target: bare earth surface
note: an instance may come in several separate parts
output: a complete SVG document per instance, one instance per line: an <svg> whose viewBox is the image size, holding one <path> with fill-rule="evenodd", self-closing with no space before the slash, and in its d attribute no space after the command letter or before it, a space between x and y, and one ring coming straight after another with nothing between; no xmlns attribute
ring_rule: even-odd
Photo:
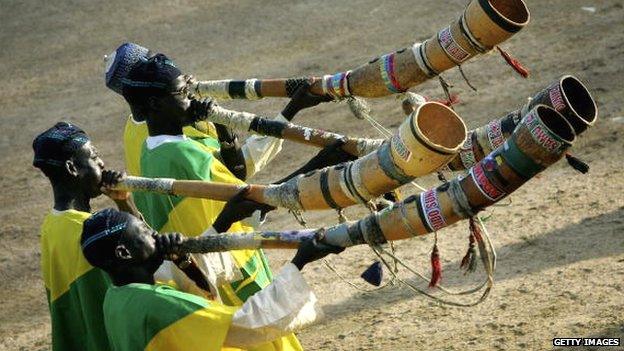
<svg viewBox="0 0 624 351"><path fill-rule="evenodd" d="M552 337L624 336L624 110L620 102L624 93L624 10L621 0L530 0L531 24L503 45L532 70L528 80L517 77L496 53L465 64L465 71L479 91L471 92L456 70L444 74L464 102L456 108L471 129L520 106L525 99L563 73L572 73L588 84L598 103L600 114L597 124L575 143L574 153L591 164L591 173L582 176L560 162L513 194L511 205L492 208L488 225L499 254L496 284L489 299L474 308L443 307L398 285L366 294L350 288L318 262L304 271L326 309L324 322L299 334L307 350L434 350L552 349ZM0 135L1 180L0 250L0 350L42 350L50 348L49 316L39 269L38 229L52 201L47 180L31 166L33 136L60 120L70 120L87 129L111 168L122 168L122 130L128 110L123 100L104 87L102 57L124 41L134 41L172 56L183 69L205 79L287 76L330 73L354 67L373 57L427 38L458 16L467 1L459 0L260 1L59 1L1 1L0 6L0 113L3 131ZM467 246L467 223L461 223L439 233L445 283L455 288L474 286L482 278L481 273L464 277L457 268ZM372 128L350 115L345 105L327 104L301 113L296 122L359 136L377 136ZM266 182L288 173L313 154L314 150L288 142L276 162L253 181ZM367 247L354 248L329 260L347 278L360 284L359 275L374 259ZM428 276L432 236L397 243L398 254ZM396 127L403 119L399 101L392 97L371 101L374 115L387 127ZM256 102L223 103L226 107L273 114L287 102L279 99ZM268 228L298 228L298 224L284 210L273 214ZM310 226L331 225L338 219L334 211L307 213ZM440 98L442 91L434 80L412 90ZM293 252L270 252L275 268ZM364 216L364 209L348 210L350 219ZM112 205L104 199L97 199L95 208ZM420 183L433 187L437 180L429 177ZM581 6L595 6L595 12L583 10Z"/></svg>

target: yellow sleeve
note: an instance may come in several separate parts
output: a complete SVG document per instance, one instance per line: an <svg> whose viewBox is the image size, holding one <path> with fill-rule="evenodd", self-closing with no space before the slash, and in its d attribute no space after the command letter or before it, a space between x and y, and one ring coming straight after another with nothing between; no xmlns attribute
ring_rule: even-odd
<svg viewBox="0 0 624 351"><path fill-rule="evenodd" d="M132 115L129 115L125 126L123 139L124 145L124 151L126 170L126 174L134 176L140 176L140 161L143 144L148 136L148 132L147 125L145 121L138 122L133 119Z"/></svg>
<svg viewBox="0 0 624 351"><path fill-rule="evenodd" d="M210 305L180 319L163 329L154 336L146 347L145 351L153 351L198 350L217 351L221 350L225 341L232 317L238 308L221 305Z"/></svg>

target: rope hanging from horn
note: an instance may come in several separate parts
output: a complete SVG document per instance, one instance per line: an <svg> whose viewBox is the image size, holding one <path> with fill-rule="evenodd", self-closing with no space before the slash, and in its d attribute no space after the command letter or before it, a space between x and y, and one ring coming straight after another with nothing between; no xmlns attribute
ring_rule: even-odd
<svg viewBox="0 0 624 351"><path fill-rule="evenodd" d="M336 275L339 279L360 292L368 293L380 290L391 284L398 282L406 286L411 290L441 303L456 306L472 306L481 302L488 296L493 284L493 269L488 271L488 267L493 267L492 259L495 259L495 250L488 236L487 240L490 245L487 249L481 245L479 250L484 261L484 267L487 277L485 281L476 287L461 291L453 291L439 284L441 277L441 266L437 244L438 238L437 232L434 232L434 246L431 254L432 268L432 277L429 279L398 257L397 258L394 242L389 241L390 251L383 248L380 244L376 244L372 241L366 240L369 247L379 259L368 270L379 264L383 265L391 274L391 279L384 284L373 288L365 288L346 279L327 259L323 260L326 268ZM427 292L411 283L401 279L398 275L398 266L406 269L417 277L426 281L430 288L436 288L448 295L466 295L475 293L487 286L481 297L474 302L465 303L444 299ZM359 106L367 106L364 108L360 107L360 111L367 111L360 114L382 137L389 138L394 134L386 128L371 115L371 110L364 99L358 98ZM446 88L448 105L451 105L454 99ZM472 271L476 270L476 249L474 249ZM413 186L424 191L423 187L412 181ZM484 225L479 218L479 226L483 227L483 232L487 232ZM446 180L442 173L438 173L442 182ZM445 82L440 75L440 80L443 87ZM391 259L392 264L386 259ZM471 229L473 221L471 219Z"/></svg>

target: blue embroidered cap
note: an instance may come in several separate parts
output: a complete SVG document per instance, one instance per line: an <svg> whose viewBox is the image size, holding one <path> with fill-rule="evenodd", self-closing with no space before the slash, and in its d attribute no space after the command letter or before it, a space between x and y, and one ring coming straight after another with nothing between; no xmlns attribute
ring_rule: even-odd
<svg viewBox="0 0 624 351"><path fill-rule="evenodd" d="M149 50L146 48L133 43L124 43L116 49L116 51L110 54L107 58L105 73L106 86L120 95L122 94L122 79L126 78L129 72L138 61L147 59Z"/></svg>
<svg viewBox="0 0 624 351"><path fill-rule="evenodd" d="M88 135L80 128L68 122L59 122L49 129L39 135L34 139L33 144L34 157L33 166L40 168L47 166L54 166L59 167L64 165L65 161L72 157L74 152L89 140Z"/></svg>

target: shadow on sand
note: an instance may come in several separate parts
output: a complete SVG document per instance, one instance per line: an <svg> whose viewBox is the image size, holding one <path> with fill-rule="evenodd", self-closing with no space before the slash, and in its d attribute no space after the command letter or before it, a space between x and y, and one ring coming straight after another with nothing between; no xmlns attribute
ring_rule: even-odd
<svg viewBox="0 0 624 351"><path fill-rule="evenodd" d="M558 267L562 267L585 260L618 255L624 252L624 206L615 211L584 219L582 221L531 239L496 248L499 255L495 280L502 281L537 272ZM356 295L351 299L328 305L324 309L328 317L335 318L364 309L378 309L393 303L408 299L414 298L414 293L405 288L398 286L367 293ZM424 287L423 281L412 278L407 281ZM445 282L445 286L456 287L461 285L455 281ZM445 265L447 267L459 267L459 260ZM359 300L366 303L354 304L353 300ZM592 246L587 246L587 240L591 240Z"/></svg>

